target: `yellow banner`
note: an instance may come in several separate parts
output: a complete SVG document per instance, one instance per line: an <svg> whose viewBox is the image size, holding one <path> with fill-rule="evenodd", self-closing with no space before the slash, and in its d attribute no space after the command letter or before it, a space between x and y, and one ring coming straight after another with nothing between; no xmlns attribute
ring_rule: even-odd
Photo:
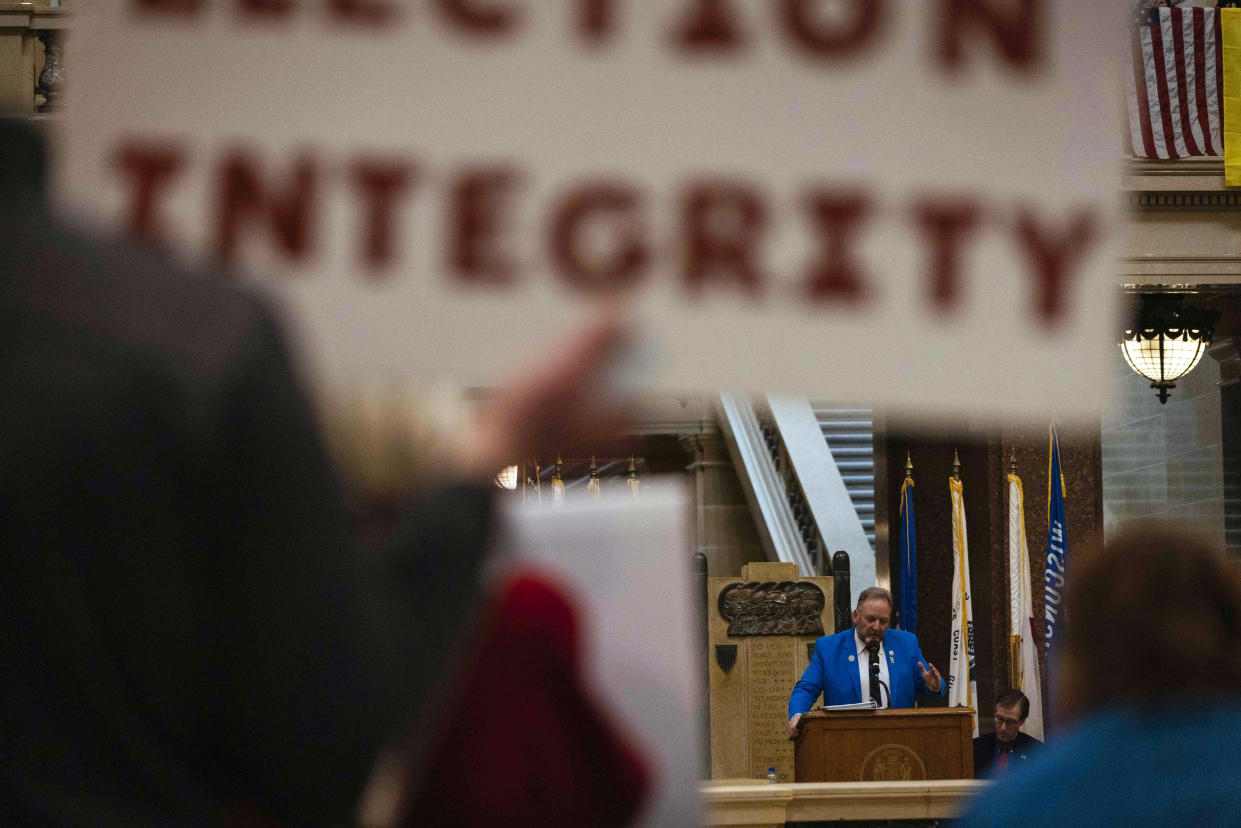
<svg viewBox="0 0 1241 828"><path fill-rule="evenodd" d="M1222 53L1224 154L1225 170L1225 183L1229 186L1241 186L1241 8L1225 8L1220 10Z"/></svg>

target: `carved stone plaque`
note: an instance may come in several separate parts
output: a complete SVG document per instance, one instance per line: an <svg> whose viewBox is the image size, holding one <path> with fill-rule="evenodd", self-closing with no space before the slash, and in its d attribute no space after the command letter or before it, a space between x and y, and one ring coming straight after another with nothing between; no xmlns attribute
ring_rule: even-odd
<svg viewBox="0 0 1241 828"><path fill-rule="evenodd" d="M789 678L797 672L796 657L797 642L785 636L772 636L749 640L749 722L750 776L762 778L768 767L793 768L793 746L786 735L787 705L792 685Z"/></svg>
<svg viewBox="0 0 1241 828"><path fill-rule="evenodd" d="M822 616L826 601L823 590L812 581L786 581L782 582L751 582L730 584L719 594L718 611L729 623L727 632L729 636L775 635L809 635L822 636L824 632Z"/></svg>

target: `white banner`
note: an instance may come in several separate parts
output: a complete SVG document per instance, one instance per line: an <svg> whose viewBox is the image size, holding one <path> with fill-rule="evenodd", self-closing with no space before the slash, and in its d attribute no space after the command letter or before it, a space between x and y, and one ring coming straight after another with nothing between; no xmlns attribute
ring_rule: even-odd
<svg viewBox="0 0 1241 828"><path fill-rule="evenodd" d="M79 208L212 261L238 259L286 297L324 381L454 379L469 384L494 383L510 355L564 324L600 293L628 291L645 351L639 378L661 389L739 388L808 393L942 411L1042 412L1052 400L1060 417L1093 412L1106 382L1116 330L1114 268L1120 93L1113 64L1128 23L1118 4L1046 0L869 0L751 0L96 0L75 19L59 178L60 192Z"/></svg>
<svg viewBox="0 0 1241 828"><path fill-rule="evenodd" d="M1028 547L1024 523L1024 502L1022 482L1016 474L1009 474L1009 531L1008 536L1010 595L1010 635L1018 640L1016 651L1009 654L1017 659L1018 669L1017 674L1018 680L1014 687L1024 692L1030 702L1029 712L1023 728L1026 733L1041 741L1045 738L1042 710L1041 680L1036 643L1034 637L1034 622L1032 604L1032 587Z"/></svg>
<svg viewBox="0 0 1241 828"><path fill-rule="evenodd" d="M979 735L977 691L975 673L975 646L969 566L967 530L963 499L963 485L959 480L949 479L952 514L953 578L952 582L950 659L948 681L948 706L973 708L973 731L975 738Z"/></svg>

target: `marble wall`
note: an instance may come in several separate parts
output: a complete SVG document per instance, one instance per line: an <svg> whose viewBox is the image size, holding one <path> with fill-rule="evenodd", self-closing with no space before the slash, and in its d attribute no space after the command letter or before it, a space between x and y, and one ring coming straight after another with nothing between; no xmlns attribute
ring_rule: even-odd
<svg viewBox="0 0 1241 828"><path fill-rule="evenodd" d="M1165 517L1189 522L1220 538L1224 537L1225 509L1223 433L1219 362L1207 357L1174 387L1166 404L1161 404L1148 382L1131 370L1117 351L1112 386L1113 405L1102 415L1101 441L1103 469L1104 532L1111 535L1128 522L1143 517Z"/></svg>

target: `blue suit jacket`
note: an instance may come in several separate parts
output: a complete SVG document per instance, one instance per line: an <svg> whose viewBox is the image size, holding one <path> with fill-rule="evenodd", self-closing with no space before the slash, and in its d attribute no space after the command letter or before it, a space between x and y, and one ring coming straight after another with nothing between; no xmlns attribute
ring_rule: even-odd
<svg viewBox="0 0 1241 828"><path fill-rule="evenodd" d="M821 692L824 697L824 705L859 703L864 699L857 665L854 630L852 625L839 633L817 639L809 666L794 688L789 703L789 716L809 711ZM935 696L946 693L946 680L941 679L939 693L931 692L922 680L918 662L926 663L915 635L898 630L890 629L884 634L882 656L887 658L892 708L913 708L916 693Z"/></svg>

